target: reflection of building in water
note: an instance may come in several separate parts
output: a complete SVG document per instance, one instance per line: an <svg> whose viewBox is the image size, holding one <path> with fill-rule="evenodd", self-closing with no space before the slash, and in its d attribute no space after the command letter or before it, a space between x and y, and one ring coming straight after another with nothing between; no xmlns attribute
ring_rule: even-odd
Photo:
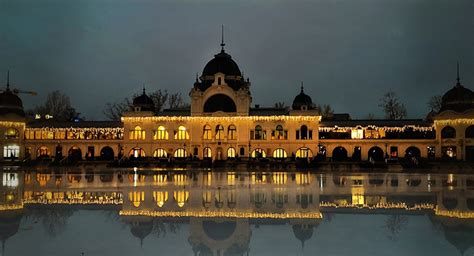
<svg viewBox="0 0 474 256"><path fill-rule="evenodd" d="M441 111L430 113L426 119L406 120L352 120L348 114L336 114L324 119L301 84L300 91L296 88L291 107L278 107L264 108L256 104L252 107L251 84L249 78L245 78L236 62L223 48L205 66L190 88L190 106L182 109L171 109L155 112L154 102L145 91L134 99L130 111L124 113L120 121L74 122L61 123L45 120L26 122L21 99L8 86L0 95L0 160L45 159L61 161L130 159L158 160L166 162L187 159L226 160L249 159L280 161L299 159L305 161L329 158L333 161L360 160L382 161L386 159L411 161L416 165L419 158L474 161L474 93L462 84L458 73L457 82L443 95Z"/></svg>
<svg viewBox="0 0 474 256"><path fill-rule="evenodd" d="M303 247L312 237L323 217L333 213L366 213L416 215L425 214L445 232L447 240L464 250L473 246L474 240L470 240L472 233L472 221L474 217L474 176L446 174L435 175L383 173L349 175L337 174L316 174L301 172L292 173L284 172L216 172L156 171L138 170L127 172L97 173L87 170L72 169L64 172L31 171L24 174L6 173L1 177L1 213L16 211L37 205L64 205L78 207L84 206L111 209L119 212L121 220L129 225L130 231L141 243L156 231L157 221L169 224L174 222L189 223L190 227L189 242L197 255L241 255L247 252L252 233L250 226L285 224L290 225L295 236Z"/></svg>
<svg viewBox="0 0 474 256"><path fill-rule="evenodd" d="M24 183L20 181L22 181L22 176L15 172L2 172L0 178L0 231L1 251L1 256L6 255L4 253L7 240L18 232L21 220L23 216L22 187L19 185Z"/></svg>
<svg viewBox="0 0 474 256"><path fill-rule="evenodd" d="M248 253L251 234L250 224L248 219L236 219L232 218L228 219L220 218L221 219L197 218L190 218L190 235L188 240L192 247L195 255L202 255L231 256L244 255Z"/></svg>

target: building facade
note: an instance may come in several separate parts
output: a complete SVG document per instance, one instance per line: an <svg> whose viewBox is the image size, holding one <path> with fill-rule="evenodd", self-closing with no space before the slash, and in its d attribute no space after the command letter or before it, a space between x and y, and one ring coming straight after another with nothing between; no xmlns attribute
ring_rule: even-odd
<svg viewBox="0 0 474 256"><path fill-rule="evenodd" d="M237 64L225 50L222 43L222 49L206 65L189 92L190 107L181 109L167 109L157 113L153 100L144 92L133 100L133 105L118 122L101 121L81 122L27 121L20 98L11 90L8 82L7 88L0 96L0 145L3 149L1 160L50 159L57 161L78 160L108 160L141 159L167 161L190 159L227 160L258 159L288 161L297 159L343 161L368 161L375 162L402 159L421 159L474 161L474 93L461 84L458 73L457 84L442 97L442 109L437 113L430 113L426 119L406 120L353 120L347 115L335 115L329 118L323 118L302 86L300 93L296 95L290 108L268 108L252 105L251 84L249 78L245 78Z"/></svg>

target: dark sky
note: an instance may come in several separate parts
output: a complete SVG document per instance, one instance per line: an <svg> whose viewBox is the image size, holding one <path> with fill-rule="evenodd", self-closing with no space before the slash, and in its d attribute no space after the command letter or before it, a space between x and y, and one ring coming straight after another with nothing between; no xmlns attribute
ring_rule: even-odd
<svg viewBox="0 0 474 256"><path fill-rule="evenodd" d="M272 106L277 100L290 104L299 91L300 81L304 81L306 91L316 103L331 104L336 112L349 112L353 117L364 118L370 113L382 118L378 99L390 89L396 92L407 107L409 118L423 118L429 110L426 103L430 96L442 94L454 85L456 76L456 62L460 61L462 83L473 90L474 84L474 0L332 0L290 1L268 0L250 1L212 0L136 1L129 0L45 1L0 0L0 78L4 84L7 69L11 70L12 84L23 89L39 91L39 96L22 96L26 108L30 108L43 101L48 92L58 89L70 96L73 104L88 119L103 119L102 110L106 102L116 101L140 92L143 84L150 90L160 88L182 93L187 99L197 71L201 73L205 65L219 50L221 24L225 24L227 50L252 82L253 104Z"/></svg>

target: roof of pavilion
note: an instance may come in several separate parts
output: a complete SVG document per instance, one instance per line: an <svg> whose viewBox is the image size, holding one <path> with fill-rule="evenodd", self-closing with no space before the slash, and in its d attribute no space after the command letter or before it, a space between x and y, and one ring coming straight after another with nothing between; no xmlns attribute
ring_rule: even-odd
<svg viewBox="0 0 474 256"><path fill-rule="evenodd" d="M29 122L27 125L28 128L42 128L46 127L55 128L112 128L123 127L123 123L120 121L90 121L68 122L61 122L49 120L34 120L36 121Z"/></svg>
<svg viewBox="0 0 474 256"><path fill-rule="evenodd" d="M370 126L387 127L392 127L415 126L424 126L428 127L432 126L433 122L421 119L408 119L396 120L376 119L372 120L364 119L358 120L330 120L321 122L321 126L325 126L329 127L333 126L344 127L355 127L359 126L364 127Z"/></svg>

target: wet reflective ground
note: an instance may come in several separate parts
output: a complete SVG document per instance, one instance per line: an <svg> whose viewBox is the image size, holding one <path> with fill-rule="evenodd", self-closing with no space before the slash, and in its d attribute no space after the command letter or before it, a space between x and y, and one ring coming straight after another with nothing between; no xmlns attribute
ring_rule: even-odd
<svg viewBox="0 0 474 256"><path fill-rule="evenodd" d="M1 255L383 255L474 255L474 175L377 173L373 174L318 174L306 172L214 172L198 170L180 171L128 169L63 169L36 170L4 169L0 176L0 238L2 242Z"/></svg>

